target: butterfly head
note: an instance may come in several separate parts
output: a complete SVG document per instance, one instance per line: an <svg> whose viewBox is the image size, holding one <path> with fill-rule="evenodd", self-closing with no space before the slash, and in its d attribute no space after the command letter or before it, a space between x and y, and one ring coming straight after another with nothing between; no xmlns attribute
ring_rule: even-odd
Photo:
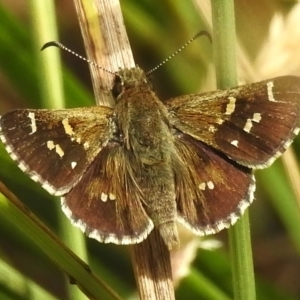
<svg viewBox="0 0 300 300"><path fill-rule="evenodd" d="M132 68L128 69L129 68L122 69L116 73L112 90L113 95L116 100L117 100L120 95L129 90L134 89L152 89L152 86L147 75L143 70L138 67L134 67L136 68Z"/></svg>

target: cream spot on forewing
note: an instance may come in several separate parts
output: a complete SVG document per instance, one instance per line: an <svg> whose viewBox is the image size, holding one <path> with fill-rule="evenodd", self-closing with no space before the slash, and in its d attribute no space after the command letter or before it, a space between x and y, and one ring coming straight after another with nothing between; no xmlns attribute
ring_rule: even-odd
<svg viewBox="0 0 300 300"><path fill-rule="evenodd" d="M224 121L225 120L223 120L220 118L219 117L216 121L217 124L222 125Z"/></svg>
<svg viewBox="0 0 300 300"><path fill-rule="evenodd" d="M32 134L36 132L37 130L36 122L35 118L35 114L33 112L29 112L28 117L30 118L31 122L31 133L29 134Z"/></svg>
<svg viewBox="0 0 300 300"><path fill-rule="evenodd" d="M56 153L61 157L65 156L64 155L64 152L58 143L57 145L56 143L55 147Z"/></svg>
<svg viewBox="0 0 300 300"><path fill-rule="evenodd" d="M236 99L234 97L230 97L228 98L229 102L226 107L226 111L225 113L226 115L230 115L234 112L235 108Z"/></svg>
<svg viewBox="0 0 300 300"><path fill-rule="evenodd" d="M53 150L55 147L54 142L50 140L48 141L47 142L47 147L49 150Z"/></svg>
<svg viewBox="0 0 300 300"><path fill-rule="evenodd" d="M206 184L207 183L203 182L198 185L198 186L200 190L205 190L206 186Z"/></svg>
<svg viewBox="0 0 300 300"><path fill-rule="evenodd" d="M269 101L276 102L275 97L274 99L273 89L274 85L273 81L271 81L267 83L267 89L268 99Z"/></svg>
<svg viewBox="0 0 300 300"><path fill-rule="evenodd" d="M108 198L108 195L107 194L102 192L100 197L103 202L106 202Z"/></svg>
<svg viewBox="0 0 300 300"><path fill-rule="evenodd" d="M78 162L71 162L71 168L74 169L76 167L77 163Z"/></svg>
<svg viewBox="0 0 300 300"><path fill-rule="evenodd" d="M66 134L72 136L70 135L74 135L74 133L73 129L69 123L69 121L67 117L66 119L64 119L63 118L62 123L64 127L64 129Z"/></svg>
<svg viewBox="0 0 300 300"><path fill-rule="evenodd" d="M247 119L246 123L243 129L245 129L243 130L249 133L251 130L253 126L253 125L252 121L253 122L259 123L260 122L262 118L261 119L261 114L259 113L254 113L252 118Z"/></svg>
<svg viewBox="0 0 300 300"><path fill-rule="evenodd" d="M87 142L86 141L83 145L85 150L89 149L89 143Z"/></svg>
<svg viewBox="0 0 300 300"><path fill-rule="evenodd" d="M253 116L252 120L257 123L259 123L261 120L261 114L259 113L254 113Z"/></svg>
<svg viewBox="0 0 300 300"><path fill-rule="evenodd" d="M47 141L47 147L50 151L54 149L55 149L56 153L61 157L65 156L64 155L64 152L60 146L59 144L53 144L55 143L51 140Z"/></svg>
<svg viewBox="0 0 300 300"><path fill-rule="evenodd" d="M212 181L208 181L210 182L207 182L207 187L212 190L213 188L214 190L214 185Z"/></svg>
<svg viewBox="0 0 300 300"><path fill-rule="evenodd" d="M230 142L233 146L238 147L238 140L234 140Z"/></svg>
<svg viewBox="0 0 300 300"><path fill-rule="evenodd" d="M217 131L216 127L212 125L210 125L208 129L209 132L214 133Z"/></svg>

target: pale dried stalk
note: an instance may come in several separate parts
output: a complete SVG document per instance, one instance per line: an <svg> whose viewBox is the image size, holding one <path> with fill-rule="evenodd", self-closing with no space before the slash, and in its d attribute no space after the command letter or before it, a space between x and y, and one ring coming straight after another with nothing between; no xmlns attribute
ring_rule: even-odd
<svg viewBox="0 0 300 300"><path fill-rule="evenodd" d="M120 5L118 0L96 0L90 1L78 0L74 0L78 16L86 50L87 56L90 60L111 71L116 71L120 68L130 68L135 66L133 58L122 16ZM146 240L140 244L132 246L131 256L140 297L142 299L175 299L172 277L170 258L170 254L157 231L155 229ZM112 82L112 76L91 65L90 67L91 71L93 86L97 104L112 105L113 102L110 93Z"/></svg>
<svg viewBox="0 0 300 300"><path fill-rule="evenodd" d="M159 233L158 230L154 229L146 240L139 244L132 246L131 256L140 297L140 299L159 300L171 300L175 299L172 275L170 255L169 251L166 246Z"/></svg>
<svg viewBox="0 0 300 300"><path fill-rule="evenodd" d="M102 67L114 72L119 70L119 68L130 68L135 66L134 61L129 42L124 24L120 5L118 0L96 0L90 1L74 0L75 5L83 38L87 56L90 60L96 63ZM104 105L113 105L113 101L110 92L112 84L113 76L90 64L91 76L95 95L96 103Z"/></svg>

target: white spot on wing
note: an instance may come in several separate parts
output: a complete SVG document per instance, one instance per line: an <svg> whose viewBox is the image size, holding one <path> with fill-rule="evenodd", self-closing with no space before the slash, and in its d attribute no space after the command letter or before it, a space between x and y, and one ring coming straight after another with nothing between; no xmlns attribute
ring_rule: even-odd
<svg viewBox="0 0 300 300"><path fill-rule="evenodd" d="M216 121L217 124L222 125L224 121L225 120L223 120L220 118L219 117Z"/></svg>
<svg viewBox="0 0 300 300"><path fill-rule="evenodd" d="M238 140L234 140L230 142L233 146L238 147Z"/></svg>
<svg viewBox="0 0 300 300"><path fill-rule="evenodd" d="M65 156L64 155L64 152L58 143L57 145L56 143L55 147L56 153L61 157Z"/></svg>
<svg viewBox="0 0 300 300"><path fill-rule="evenodd" d="M53 150L55 147L54 142L52 140L48 140L50 141L47 141L47 147L49 150Z"/></svg>
<svg viewBox="0 0 300 300"><path fill-rule="evenodd" d="M240 216L235 213L232 213L230 216L229 223L230 221L230 225L234 225L236 222L240 217Z"/></svg>
<svg viewBox="0 0 300 300"><path fill-rule="evenodd" d="M260 122L262 118L260 113L254 113L252 118L247 119L245 126L244 126L243 130L249 133L251 130L253 126L253 125L252 121L253 122L259 123Z"/></svg>
<svg viewBox="0 0 300 300"><path fill-rule="evenodd" d="M106 202L108 198L108 195L107 194L102 192L101 195L101 200L104 202Z"/></svg>
<svg viewBox="0 0 300 300"><path fill-rule="evenodd" d="M56 153L61 157L65 156L64 155L64 152L60 146L59 144L53 144L55 143L51 140L47 141L47 147L50 151L54 149L55 149Z"/></svg>
<svg viewBox="0 0 300 300"><path fill-rule="evenodd" d="M9 154L12 155L13 154L13 150L11 146L10 145L6 145L6 149ZM14 158L13 157L13 159L14 159Z"/></svg>
<svg viewBox="0 0 300 300"><path fill-rule="evenodd" d="M19 157L14 153L12 152L8 152L11 158L15 161L19 161ZM8 147L11 149L8 145L6 148L6 151Z"/></svg>
<svg viewBox="0 0 300 300"><path fill-rule="evenodd" d="M214 127L216 126L210 125L208 129L209 132L213 133L217 131L218 130Z"/></svg>
<svg viewBox="0 0 300 300"><path fill-rule="evenodd" d="M41 180L41 177L37 174L32 174L30 177L33 181L38 182L42 181Z"/></svg>
<svg viewBox="0 0 300 300"><path fill-rule="evenodd" d="M231 213L225 218L215 222L214 224L210 224L199 228L193 226L184 219L179 216L178 217L178 221L179 221L193 232L198 235L202 236L211 234L215 234L223 229L228 228L232 225L236 223L236 222L241 216L253 201L254 199L255 183L255 179L253 175L252 176L252 181L248 190L248 192L245 198L241 200L235 210Z"/></svg>
<svg viewBox="0 0 300 300"><path fill-rule="evenodd" d="M249 133L253 125L252 124L252 120L251 119L247 119L247 121L243 129L245 131Z"/></svg>
<svg viewBox="0 0 300 300"><path fill-rule="evenodd" d="M28 171L27 170L27 166L22 162L21 161L18 165L20 169L24 172Z"/></svg>
<svg viewBox="0 0 300 300"><path fill-rule="evenodd" d="M205 190L206 186L206 184L207 183L203 182L198 185L198 186L200 190Z"/></svg>
<svg viewBox="0 0 300 300"><path fill-rule="evenodd" d="M214 185L212 181L207 181L209 182L203 182L198 185L198 187L199 189L204 191L206 188L207 186L207 188L212 190L213 188L214 190Z"/></svg>
<svg viewBox="0 0 300 300"><path fill-rule="evenodd" d="M77 163L78 162L71 162L71 168L74 169L76 167Z"/></svg>
<svg viewBox="0 0 300 300"><path fill-rule="evenodd" d="M52 195L60 195L61 193L56 190L58 189L56 189L51 185L47 182L43 182L42 178L38 177L37 176L37 180L34 181L38 182L41 182L42 183L42 187Z"/></svg>
<svg viewBox="0 0 300 300"><path fill-rule="evenodd" d="M293 131L294 136L295 135L298 135L300 130L299 126L298 128L297 126Z"/></svg>
<svg viewBox="0 0 300 300"><path fill-rule="evenodd" d="M230 97L228 98L229 102L226 107L226 111L225 114L227 115L231 115L232 113L233 111L234 113L236 100L234 97Z"/></svg>
<svg viewBox="0 0 300 300"><path fill-rule="evenodd" d="M112 193L109 193L109 199L112 200L116 200L116 195Z"/></svg>
<svg viewBox="0 0 300 300"><path fill-rule="evenodd" d="M62 125L63 123L64 129L66 134L71 136L75 134L74 133L73 129L69 123L68 118L66 118L62 120Z"/></svg>
<svg viewBox="0 0 300 300"><path fill-rule="evenodd" d="M31 133L29 134L32 134L36 132L37 130L36 122L35 118L35 114L33 112L29 112L28 117L30 118L31 122Z"/></svg>
<svg viewBox="0 0 300 300"><path fill-rule="evenodd" d="M259 113L254 113L253 116L252 120L257 123L259 123L261 120L261 114Z"/></svg>
<svg viewBox="0 0 300 300"><path fill-rule="evenodd" d="M1 134L0 134L0 138L3 144L4 142L4 145L7 141L5 136ZM0 133L1 131L2 129L0 125Z"/></svg>
<svg viewBox="0 0 300 300"><path fill-rule="evenodd" d="M214 190L214 185L212 181L208 181L207 183L207 187L212 190L213 188Z"/></svg>
<svg viewBox="0 0 300 300"><path fill-rule="evenodd" d="M274 99L273 89L274 85L273 81L271 81L267 83L267 89L268 99L269 101L276 102L275 97Z"/></svg>

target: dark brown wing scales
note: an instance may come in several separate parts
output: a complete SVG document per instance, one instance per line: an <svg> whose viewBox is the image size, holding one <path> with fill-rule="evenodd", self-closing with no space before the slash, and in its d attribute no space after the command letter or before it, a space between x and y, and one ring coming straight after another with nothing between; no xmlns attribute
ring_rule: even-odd
<svg viewBox="0 0 300 300"><path fill-rule="evenodd" d="M177 190L177 202L178 216L179 220L194 232L199 235L213 234L235 223L249 205L250 205L254 198L255 182L251 170L245 167L241 166L229 159L224 155L202 143L184 134L178 134L175 140L175 145L182 161L188 172L182 174L179 167L175 168L175 174Z"/></svg>
<svg viewBox="0 0 300 300"><path fill-rule="evenodd" d="M0 120L0 137L11 157L18 162L21 169L29 174L32 179L41 183L44 188L50 193L58 196L67 193L71 188L80 178L83 172L112 135L109 124L109 120L112 109L107 107L93 107L89 108L84 108L65 110L18 110L10 112L2 116Z"/></svg>
<svg viewBox="0 0 300 300"><path fill-rule="evenodd" d="M109 143L97 156L87 170L78 183L62 200L63 210L76 226L80 227L87 235L100 241L105 243L128 244L138 243L145 239L154 226L151 219L147 215L142 205L142 195L136 185L136 180L133 175L132 164L130 160L130 153L126 154L123 147L116 143Z"/></svg>
<svg viewBox="0 0 300 300"><path fill-rule="evenodd" d="M268 167L290 144L299 131L300 109L300 77L284 76L223 91L216 91L204 94L183 96L167 101L166 105L170 113L174 127L183 132L219 150L235 161L250 168L261 168Z"/></svg>

